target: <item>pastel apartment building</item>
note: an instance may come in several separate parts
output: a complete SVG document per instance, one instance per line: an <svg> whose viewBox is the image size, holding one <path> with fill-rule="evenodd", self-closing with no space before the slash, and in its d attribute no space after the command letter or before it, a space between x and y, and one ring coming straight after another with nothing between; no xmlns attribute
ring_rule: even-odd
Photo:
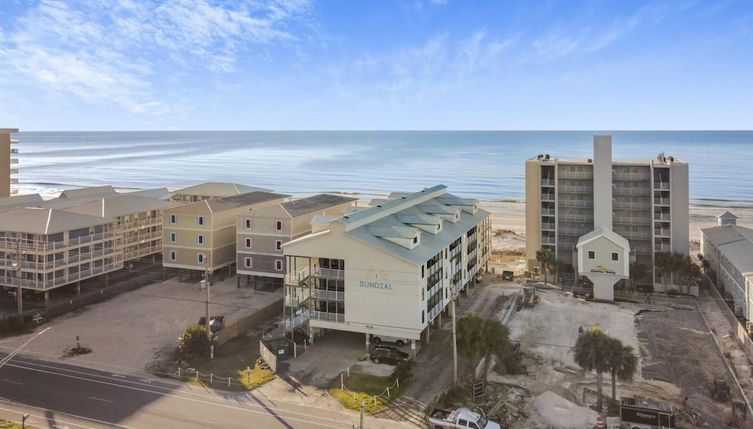
<svg viewBox="0 0 753 429"><path fill-rule="evenodd" d="M48 293L53 289L79 282L83 280L121 269L124 262L158 254L161 250L162 236L161 232L162 210L176 204L162 200L144 197L150 191L129 193L107 192L102 187L82 189L51 200L43 200L38 194L0 198L0 281L3 286L16 287L20 284L25 289Z"/></svg>
<svg viewBox="0 0 753 429"><path fill-rule="evenodd" d="M0 198L8 197L17 191L11 186L18 183L17 178L13 177L18 173L16 166L18 163L16 156L18 153L17 145L19 141L11 135L17 133L19 129L9 128L0 128Z"/></svg>
<svg viewBox="0 0 753 429"><path fill-rule="evenodd" d="M735 312L744 318L749 331L753 331L753 277L753 229L737 225L737 217L728 211L718 216L718 225L706 228L700 228L700 251L704 258L708 262L710 271L709 275L726 295L733 298L735 305Z"/></svg>
<svg viewBox="0 0 753 429"><path fill-rule="evenodd" d="M594 158L556 158L544 153L525 162L525 185L527 258L529 269L533 270L540 266L535 257L538 250L550 249L564 269L559 271L563 281L572 282L578 270L576 245L579 238L603 225L629 241L631 262L643 264L654 271L654 279L645 279L643 283L652 284L657 291L663 288L658 274L653 270L655 253L660 252L677 252L687 255L689 250L689 209L688 164L678 159L661 153L654 159L612 158L611 135L594 137Z"/></svg>
<svg viewBox="0 0 753 429"><path fill-rule="evenodd" d="M283 253L283 245L290 241L311 233L311 220L317 216L342 216L346 208L357 199L338 195L320 194L265 207L258 208L237 216L237 268L239 286L241 281L240 275L246 276L246 284L253 282L255 286L259 284L273 287L282 286L286 268Z"/></svg>
<svg viewBox="0 0 753 429"><path fill-rule="evenodd" d="M460 291L475 283L477 274L483 272L491 252L491 228L490 213L480 209L478 201L449 194L445 186L439 185L412 193L393 193L389 199L371 201L371 207L350 207L347 214L332 219L315 221L312 233L293 240L283 246L286 263L284 295L285 311L285 327L288 331L302 329L315 333L331 330L365 333L367 340L372 336L392 336L416 341Z"/></svg>
<svg viewBox="0 0 753 429"><path fill-rule="evenodd" d="M253 210L281 203L290 196L264 191L256 191L223 198L211 198L170 208L163 211L163 266L192 271L192 275L200 275L206 270L212 272L233 265L236 261L237 217Z"/></svg>
<svg viewBox="0 0 753 429"><path fill-rule="evenodd" d="M177 202L186 204L214 198L223 198L230 197L252 192L259 191L271 192L270 190L241 184L217 182L207 182L184 188L177 190L172 193L171 200Z"/></svg>

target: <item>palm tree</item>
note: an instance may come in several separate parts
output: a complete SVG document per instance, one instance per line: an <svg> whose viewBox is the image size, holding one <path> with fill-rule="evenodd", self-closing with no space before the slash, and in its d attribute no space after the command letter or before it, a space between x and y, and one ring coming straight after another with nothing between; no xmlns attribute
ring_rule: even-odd
<svg viewBox="0 0 753 429"><path fill-rule="evenodd" d="M648 266L638 263L633 263L630 267L630 279L631 285L634 291L636 289L636 285L642 280L649 274Z"/></svg>
<svg viewBox="0 0 753 429"><path fill-rule="evenodd" d="M544 248L541 250L536 252L536 259L540 264L540 269L544 274L544 279L545 285L547 282L547 273L553 270L555 266L555 261L554 254L550 248Z"/></svg>
<svg viewBox="0 0 753 429"><path fill-rule="evenodd" d="M616 402L616 381L628 382L632 381L638 370L638 358L634 351L632 346L624 345L620 339L610 337L608 346L609 350L609 356L608 363L611 376L612 394L612 399Z"/></svg>
<svg viewBox="0 0 753 429"><path fill-rule="evenodd" d="M574 348L574 360L580 367L587 371L595 371L597 378L597 405L599 412L602 408L602 381L604 372L610 370L610 342L611 338L600 328L595 327L587 330L584 334L580 335Z"/></svg>
<svg viewBox="0 0 753 429"><path fill-rule="evenodd" d="M497 319L488 319L472 314L467 314L457 320L457 346L458 352L467 359L472 378L476 380L476 370L481 358L485 358L484 368L482 378L486 380L491 359L493 355L499 359L504 358L511 348L509 337L509 329Z"/></svg>

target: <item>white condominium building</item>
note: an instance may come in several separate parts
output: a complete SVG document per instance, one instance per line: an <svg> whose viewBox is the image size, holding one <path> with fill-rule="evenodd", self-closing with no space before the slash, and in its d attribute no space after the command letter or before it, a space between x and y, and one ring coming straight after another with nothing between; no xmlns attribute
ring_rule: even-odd
<svg viewBox="0 0 753 429"><path fill-rule="evenodd" d="M688 165L681 160L662 154L653 159L612 158L611 135L594 136L594 158L556 158L546 154L527 160L525 166L526 232L528 265L530 270L540 266L535 257L538 250L550 249L561 267L559 271L561 279L566 282L572 282L577 271L577 256L576 245L579 238L602 226L628 240L631 262L643 264L653 270L655 252L677 252L688 255L689 212ZM652 284L659 291L662 285L656 272L653 278L642 279L643 284Z"/></svg>
<svg viewBox="0 0 753 429"><path fill-rule="evenodd" d="M302 328L316 333L326 329L356 332L379 336L390 336L416 340L459 291L475 281L476 274L483 271L491 252L491 230L490 213L479 209L478 200L461 198L448 193L445 186L440 185L413 193L393 193L389 199L372 201L371 207L350 207L347 215L336 217L320 217L312 221L313 233L289 242L283 246L286 262L285 293L285 325L287 330Z"/></svg>

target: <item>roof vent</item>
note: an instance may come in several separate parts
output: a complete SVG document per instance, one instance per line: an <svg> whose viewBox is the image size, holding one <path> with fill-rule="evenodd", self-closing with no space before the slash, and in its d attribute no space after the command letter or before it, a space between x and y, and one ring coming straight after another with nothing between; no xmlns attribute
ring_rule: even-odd
<svg viewBox="0 0 753 429"><path fill-rule="evenodd" d="M669 156L668 158L669 162L673 162L674 161L674 157L673 156Z"/></svg>
<svg viewBox="0 0 753 429"><path fill-rule="evenodd" d="M545 154L544 156L545 160L550 160L550 156L549 154Z"/></svg>
<svg viewBox="0 0 753 429"><path fill-rule="evenodd" d="M543 154L539 154L537 157L538 160L542 160L544 156Z"/></svg>

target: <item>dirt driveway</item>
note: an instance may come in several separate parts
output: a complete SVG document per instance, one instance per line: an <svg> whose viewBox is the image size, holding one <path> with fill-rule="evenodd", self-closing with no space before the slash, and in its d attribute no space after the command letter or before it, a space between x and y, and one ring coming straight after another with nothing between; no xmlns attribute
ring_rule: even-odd
<svg viewBox="0 0 753 429"><path fill-rule="evenodd" d="M129 374L146 374L145 367L154 360L156 354L174 346L179 335L187 327L198 322L199 317L205 314L205 291L201 290L198 283L186 283L171 279L122 294L112 299L62 316L43 326L52 328L27 346L23 353L45 359L60 360L92 368ZM236 288L236 278L229 278L212 286L212 315L224 315L227 324L239 317L255 311L281 298L281 290L274 292L255 291L251 288ZM92 353L64 359L65 350L76 345L76 337L80 338L81 346L90 348ZM30 335L6 338L0 342L0 350L10 351L28 339Z"/></svg>

